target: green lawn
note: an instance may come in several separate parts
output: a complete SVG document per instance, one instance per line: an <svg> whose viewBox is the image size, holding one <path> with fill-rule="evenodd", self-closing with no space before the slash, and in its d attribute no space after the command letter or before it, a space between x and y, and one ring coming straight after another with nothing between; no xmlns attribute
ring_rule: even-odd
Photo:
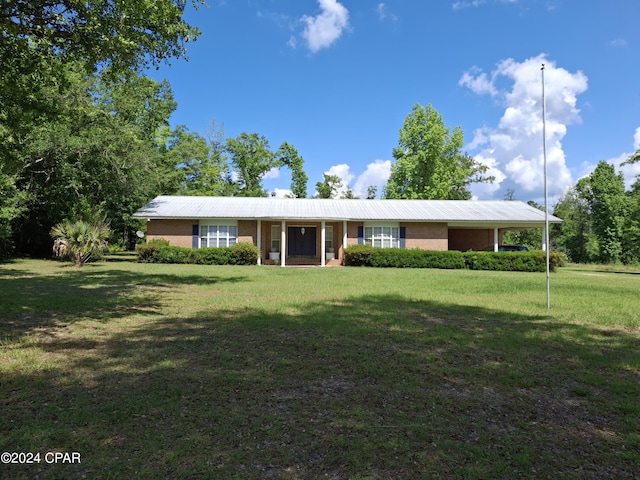
<svg viewBox="0 0 640 480"><path fill-rule="evenodd" d="M0 465L0 478L73 479L77 478L256 479L574 478L579 479L636 478L640 469L640 271L568 266L551 275L551 311L546 310L545 274L464 271L337 268L224 267L138 264L119 257L79 269L54 261L20 260L0 265L0 451L40 453L40 463ZM81 463L51 464L52 452L80 453Z"/></svg>

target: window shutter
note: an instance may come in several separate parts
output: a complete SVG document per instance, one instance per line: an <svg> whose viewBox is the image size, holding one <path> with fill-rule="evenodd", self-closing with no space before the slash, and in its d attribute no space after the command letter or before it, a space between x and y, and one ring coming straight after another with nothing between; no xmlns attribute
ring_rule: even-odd
<svg viewBox="0 0 640 480"><path fill-rule="evenodd" d="M399 228L400 238L400 248L406 248L406 227L401 227Z"/></svg>
<svg viewBox="0 0 640 480"><path fill-rule="evenodd" d="M364 243L364 227L362 226L358 226L358 245L363 245Z"/></svg>
<svg viewBox="0 0 640 480"><path fill-rule="evenodd" d="M192 248L198 248L198 244L199 244L198 240L199 236L199 225L197 224L193 224L192 227Z"/></svg>

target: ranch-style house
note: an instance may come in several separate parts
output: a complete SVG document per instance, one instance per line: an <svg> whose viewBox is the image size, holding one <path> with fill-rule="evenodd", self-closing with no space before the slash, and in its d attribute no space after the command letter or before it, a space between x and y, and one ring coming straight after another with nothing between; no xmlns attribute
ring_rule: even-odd
<svg viewBox="0 0 640 480"><path fill-rule="evenodd" d="M415 248L433 250L497 250L502 241L503 232L510 229L545 228L545 213L520 201L392 200L328 199L260 198L200 196L159 196L135 213L133 217L147 220L147 239L164 238L172 245L195 248L212 247L227 247L239 242L250 242L259 248L259 263L281 265L341 265L345 248L351 245L364 244L379 248ZM549 214L549 223L562 222L559 218Z"/></svg>

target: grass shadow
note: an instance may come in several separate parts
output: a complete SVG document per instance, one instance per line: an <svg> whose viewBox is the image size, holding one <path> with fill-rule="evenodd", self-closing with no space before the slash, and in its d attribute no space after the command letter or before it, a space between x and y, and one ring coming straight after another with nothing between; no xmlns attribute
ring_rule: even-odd
<svg viewBox="0 0 640 480"><path fill-rule="evenodd" d="M67 264L57 265L53 274L45 275L20 268L7 268L0 270L0 338L8 340L24 335L34 330L57 324L68 324L88 319L104 322L129 316L158 314L162 308L164 294L181 285L214 285L222 283L237 283L249 281L248 276L219 276L211 272L204 272L200 275L188 274L182 275L163 272L153 273L143 273L115 268L110 268L108 264L97 263L78 268Z"/></svg>
<svg viewBox="0 0 640 480"><path fill-rule="evenodd" d="M171 316L86 342L72 338L55 338L39 346L48 354L66 358L63 366L25 372L16 369L4 376L0 392L5 400L5 413L0 420L1 451L79 451L83 457L82 465L8 465L12 478L239 478L246 479L369 478L632 478L640 466L639 337L623 330L599 330L551 321L546 315L516 315L497 310L410 299L397 295L363 295L327 302L307 302L294 311L275 312L260 308L202 310L190 316ZM80 288L79 277L66 286Z"/></svg>

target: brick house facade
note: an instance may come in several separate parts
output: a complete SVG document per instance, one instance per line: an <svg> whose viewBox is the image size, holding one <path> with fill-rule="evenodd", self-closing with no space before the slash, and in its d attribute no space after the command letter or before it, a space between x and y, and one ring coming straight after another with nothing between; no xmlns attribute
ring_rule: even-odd
<svg viewBox="0 0 640 480"><path fill-rule="evenodd" d="M147 239L164 238L172 245L194 248L230 246L235 243L248 242L258 246L261 264L291 265L295 264L332 265L341 264L345 248L351 245L366 244L381 248L414 248L430 250L496 250L501 243L504 231L514 228L541 228L545 226L544 213L521 202L426 201L416 200L338 200L219 197L158 197L135 213L133 217L147 219ZM550 215L551 222L556 223L562 220Z"/></svg>

